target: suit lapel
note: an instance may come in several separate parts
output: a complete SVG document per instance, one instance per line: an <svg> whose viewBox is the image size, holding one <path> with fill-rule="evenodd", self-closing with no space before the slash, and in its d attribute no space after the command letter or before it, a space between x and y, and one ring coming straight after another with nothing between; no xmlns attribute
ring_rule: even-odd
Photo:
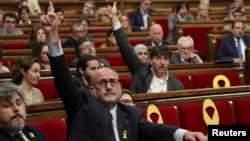
<svg viewBox="0 0 250 141"><path fill-rule="evenodd" d="M128 141L130 140L129 131L128 133L129 129L130 121L128 118L128 117L127 113L123 111L119 105L117 107L117 119L118 131L120 139L120 141Z"/></svg>

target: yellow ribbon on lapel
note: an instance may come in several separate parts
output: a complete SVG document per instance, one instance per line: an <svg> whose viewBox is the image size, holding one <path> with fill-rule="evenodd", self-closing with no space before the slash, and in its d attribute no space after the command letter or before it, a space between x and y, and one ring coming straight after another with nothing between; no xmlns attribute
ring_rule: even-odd
<svg viewBox="0 0 250 141"><path fill-rule="evenodd" d="M30 132L29 133L29 134L31 138L35 138L35 137L34 133Z"/></svg>
<svg viewBox="0 0 250 141"><path fill-rule="evenodd" d="M149 122L153 122L150 116L150 115L154 113L158 115L158 119L157 123L159 124L163 124L163 120L160 112L158 108L156 108L158 107L153 104L150 104L147 108L147 119Z"/></svg>
<svg viewBox="0 0 250 141"><path fill-rule="evenodd" d="M123 132L123 137L121 138L126 139L127 139L127 131L125 129Z"/></svg>
<svg viewBox="0 0 250 141"><path fill-rule="evenodd" d="M205 99L203 103L203 111L202 109L203 114L203 118L207 126L208 125L218 125L219 123L219 116L216 106L212 100L210 99ZM213 114L211 119L206 110L209 106L210 107L214 109L214 113Z"/></svg>
<svg viewBox="0 0 250 141"><path fill-rule="evenodd" d="M220 88L219 84L217 83L220 81L224 81L225 85L224 87L230 87L230 82L228 78L224 75L218 75L214 77L213 82L213 88Z"/></svg>

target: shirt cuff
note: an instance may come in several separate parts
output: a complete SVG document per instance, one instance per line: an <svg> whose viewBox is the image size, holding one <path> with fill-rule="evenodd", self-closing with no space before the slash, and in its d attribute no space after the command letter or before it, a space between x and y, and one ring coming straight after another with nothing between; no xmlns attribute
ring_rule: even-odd
<svg viewBox="0 0 250 141"><path fill-rule="evenodd" d="M119 29L120 27L121 29L121 25L120 22L115 22L117 23L113 23L113 29L114 31Z"/></svg>
<svg viewBox="0 0 250 141"><path fill-rule="evenodd" d="M61 44L60 40L57 42L48 42L49 49L48 54L53 57L55 57L60 56L64 54Z"/></svg>
<svg viewBox="0 0 250 141"><path fill-rule="evenodd" d="M176 141L183 141L184 134L188 131L184 129L177 129L174 134L173 136L175 140Z"/></svg>

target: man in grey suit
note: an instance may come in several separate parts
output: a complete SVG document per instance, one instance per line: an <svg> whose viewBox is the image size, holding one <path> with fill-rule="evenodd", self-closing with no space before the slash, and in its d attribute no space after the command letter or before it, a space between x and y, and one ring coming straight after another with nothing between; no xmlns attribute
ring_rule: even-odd
<svg viewBox="0 0 250 141"><path fill-rule="evenodd" d="M170 60L170 64L181 64L198 63L203 63L203 60L198 56L200 55L196 54L193 52L194 48L194 42L192 38L193 37L187 36L183 36L179 38L177 43L178 47L178 53L174 54L172 54Z"/></svg>
<svg viewBox="0 0 250 141"><path fill-rule="evenodd" d="M3 15L2 28L0 28L0 35L23 35L23 32L19 29L16 28L16 15L13 13L6 13Z"/></svg>
<svg viewBox="0 0 250 141"><path fill-rule="evenodd" d="M103 67L99 69L91 75L90 81L91 85L88 90L83 87L79 89L72 77L67 67L64 54L59 40L58 27L59 22L57 17L53 10L53 4L50 2L51 11L46 15L42 16L40 19L43 25L49 40L49 51L50 61L52 68L52 73L54 77L55 84L58 91L63 102L67 117L68 136L67 137L67 141L77 141L81 140L94 141L150 141L160 140L169 141L193 141L197 140L202 141L207 141L207 137L200 132L193 132L178 128L170 125L150 123L141 117L141 111L138 107L125 105L118 103L121 96L121 84L117 72L110 68ZM116 16L116 1L112 9L111 5L105 12L109 13L109 17L111 18L120 24L118 17ZM120 30L123 31L120 25Z"/></svg>
<svg viewBox="0 0 250 141"><path fill-rule="evenodd" d="M167 40L169 44L175 44L174 39L175 41L174 36L174 27L177 23L179 21L193 21L194 19L193 14L192 16L189 12L189 7L188 3L184 2L180 2L176 5L175 9L175 13L169 15L168 20L169 31Z"/></svg>

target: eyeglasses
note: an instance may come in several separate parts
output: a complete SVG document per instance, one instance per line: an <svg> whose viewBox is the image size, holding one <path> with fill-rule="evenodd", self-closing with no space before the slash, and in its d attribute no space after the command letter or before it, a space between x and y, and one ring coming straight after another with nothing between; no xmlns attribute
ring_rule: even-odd
<svg viewBox="0 0 250 141"><path fill-rule="evenodd" d="M126 99L122 99L124 100L120 100L120 103L130 105L135 105L135 102L132 100Z"/></svg>
<svg viewBox="0 0 250 141"><path fill-rule="evenodd" d="M115 86L119 83L121 82L117 79L110 79L108 80L102 79L98 81L93 83L92 85L96 84L98 87L103 87L101 88L107 87L108 82L111 86L115 87L113 86Z"/></svg>
<svg viewBox="0 0 250 141"><path fill-rule="evenodd" d="M77 31L73 31L73 35L74 34L84 33L84 30L81 30Z"/></svg>
<svg viewBox="0 0 250 141"><path fill-rule="evenodd" d="M4 21L4 23L6 23L11 24L9 23L14 24L15 24L15 21Z"/></svg>
<svg viewBox="0 0 250 141"><path fill-rule="evenodd" d="M185 50L190 51L192 50L192 47L186 47L188 48L182 47L179 49L182 51L187 51Z"/></svg>

